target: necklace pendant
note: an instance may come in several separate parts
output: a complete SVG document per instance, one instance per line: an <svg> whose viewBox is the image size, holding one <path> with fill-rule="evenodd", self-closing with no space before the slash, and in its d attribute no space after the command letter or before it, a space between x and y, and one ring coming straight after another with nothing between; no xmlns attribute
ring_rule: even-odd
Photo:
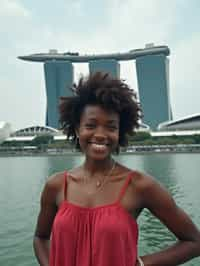
<svg viewBox="0 0 200 266"><path fill-rule="evenodd" d="M99 180L96 182L96 186L99 187L101 186L101 182Z"/></svg>

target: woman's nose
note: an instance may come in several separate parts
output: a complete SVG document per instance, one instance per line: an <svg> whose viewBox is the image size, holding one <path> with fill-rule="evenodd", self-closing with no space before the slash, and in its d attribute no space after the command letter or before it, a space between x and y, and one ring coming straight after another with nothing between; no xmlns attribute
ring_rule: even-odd
<svg viewBox="0 0 200 266"><path fill-rule="evenodd" d="M95 138L101 139L105 139L106 138L106 134L105 129L101 127L97 127L94 133Z"/></svg>

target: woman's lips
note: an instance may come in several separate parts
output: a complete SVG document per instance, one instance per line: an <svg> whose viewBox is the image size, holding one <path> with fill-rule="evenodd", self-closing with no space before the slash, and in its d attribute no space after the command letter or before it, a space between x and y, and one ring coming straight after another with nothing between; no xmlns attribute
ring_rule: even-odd
<svg viewBox="0 0 200 266"><path fill-rule="evenodd" d="M107 148L108 144L103 143L99 144L101 143L90 143L91 147L96 150L99 151L105 151Z"/></svg>

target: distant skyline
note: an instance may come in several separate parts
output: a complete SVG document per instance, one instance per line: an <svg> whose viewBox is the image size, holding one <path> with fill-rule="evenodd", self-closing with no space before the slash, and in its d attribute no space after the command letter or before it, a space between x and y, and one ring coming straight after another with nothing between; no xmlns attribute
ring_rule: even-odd
<svg viewBox="0 0 200 266"><path fill-rule="evenodd" d="M1 0L0 19L1 42L0 95L0 121L5 121L12 124L13 129L17 129L32 125L45 125L46 101L43 64L25 62L18 60L16 56L35 53L47 52L51 49L56 49L60 52L78 52L82 54L114 53L125 52L134 49L144 48L146 43L153 43L157 45L168 45L171 51L170 60L170 94L174 118L178 118L195 113L200 113L200 77L199 73L200 65L199 49L200 45L200 33L199 29L200 19L200 2L196 0L187 1L175 0L164 1L154 0L147 1L143 0L138 1L126 0L122 1L116 0L91 1L81 0L66 1L62 0L56 3L50 3L49 1ZM137 82L134 62L130 61L121 63L121 78L125 79L130 86L137 90ZM74 64L76 81L81 74L88 74L88 66L84 64Z"/></svg>

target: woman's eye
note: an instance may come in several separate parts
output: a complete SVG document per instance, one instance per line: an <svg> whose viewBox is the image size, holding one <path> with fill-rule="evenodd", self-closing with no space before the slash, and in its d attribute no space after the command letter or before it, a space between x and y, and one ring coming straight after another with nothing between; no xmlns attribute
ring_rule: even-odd
<svg viewBox="0 0 200 266"><path fill-rule="evenodd" d="M117 126L113 125L109 125L108 127L110 130L114 130L113 131L118 129Z"/></svg>
<svg viewBox="0 0 200 266"><path fill-rule="evenodd" d="M86 124L85 127L88 128L94 128L95 126L95 124Z"/></svg>

